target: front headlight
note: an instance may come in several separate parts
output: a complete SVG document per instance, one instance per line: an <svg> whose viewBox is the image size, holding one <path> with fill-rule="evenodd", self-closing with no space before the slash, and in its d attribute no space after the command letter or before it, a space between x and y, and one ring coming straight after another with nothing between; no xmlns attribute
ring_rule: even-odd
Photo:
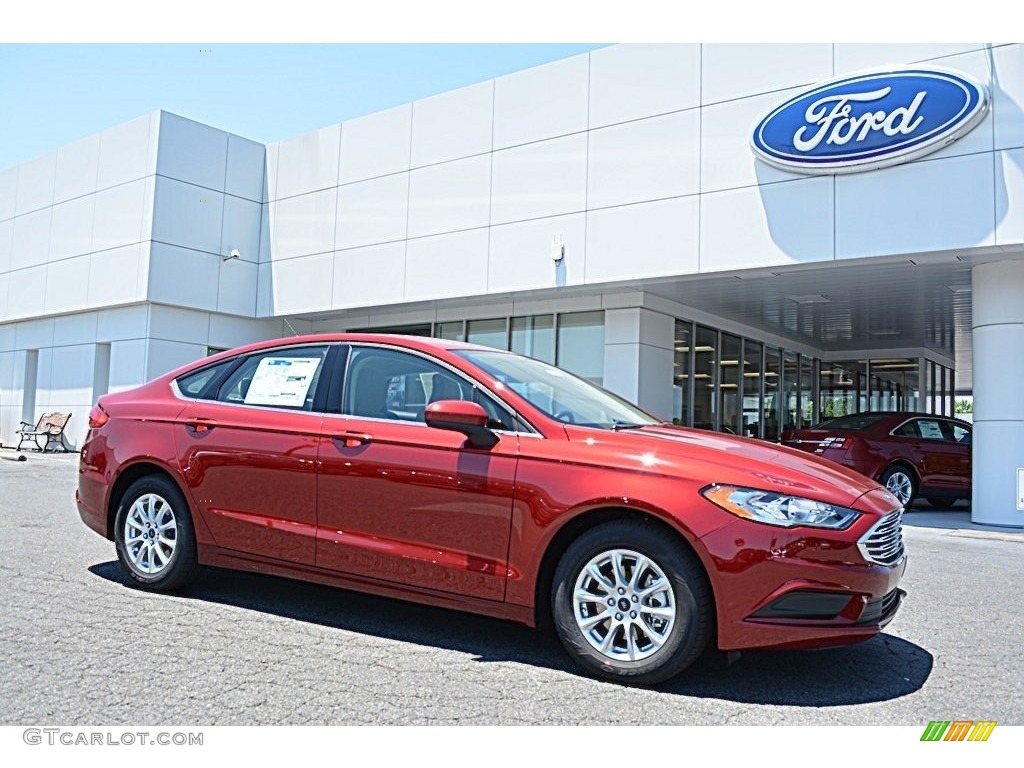
<svg viewBox="0 0 1024 768"><path fill-rule="evenodd" d="M710 485L701 491L702 495L714 504L736 516L768 524L784 527L805 526L834 529L844 529L859 517L860 513L854 510L822 502L775 492L741 487L720 485Z"/></svg>

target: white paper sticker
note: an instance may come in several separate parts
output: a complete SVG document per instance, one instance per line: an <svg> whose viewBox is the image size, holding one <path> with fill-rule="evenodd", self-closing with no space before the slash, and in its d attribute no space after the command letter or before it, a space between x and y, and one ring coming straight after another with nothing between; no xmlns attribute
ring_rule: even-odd
<svg viewBox="0 0 1024 768"><path fill-rule="evenodd" d="M244 400L245 404L290 407L302 407L305 403L306 397L322 358L284 358L274 357L261 360L254 375Z"/></svg>

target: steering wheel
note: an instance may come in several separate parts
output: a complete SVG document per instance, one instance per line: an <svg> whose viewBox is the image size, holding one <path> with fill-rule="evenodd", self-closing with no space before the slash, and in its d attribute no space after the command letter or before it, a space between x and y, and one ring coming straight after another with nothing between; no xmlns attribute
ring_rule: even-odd
<svg viewBox="0 0 1024 768"><path fill-rule="evenodd" d="M575 421L574 415L571 411L563 410L554 414L554 418L559 421L565 423L573 424Z"/></svg>

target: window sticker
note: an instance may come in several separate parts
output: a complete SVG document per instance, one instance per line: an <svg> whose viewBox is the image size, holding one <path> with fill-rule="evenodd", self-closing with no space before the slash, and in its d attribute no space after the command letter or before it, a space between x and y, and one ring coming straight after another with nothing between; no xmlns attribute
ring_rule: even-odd
<svg viewBox="0 0 1024 768"><path fill-rule="evenodd" d="M322 359L318 357L310 358L286 358L274 357L261 360L254 374L244 400L245 404L290 407L302 407L305 403L306 397Z"/></svg>
<svg viewBox="0 0 1024 768"><path fill-rule="evenodd" d="M922 438L927 439L943 440L943 436L941 428L938 422L929 420L922 420L918 422Z"/></svg>

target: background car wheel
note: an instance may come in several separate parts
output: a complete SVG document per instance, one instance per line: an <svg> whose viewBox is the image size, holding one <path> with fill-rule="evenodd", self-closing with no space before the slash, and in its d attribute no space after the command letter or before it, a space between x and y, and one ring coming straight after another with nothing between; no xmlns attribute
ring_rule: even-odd
<svg viewBox="0 0 1024 768"><path fill-rule="evenodd" d="M957 499L953 498L941 498L927 497L927 501L931 506L942 509L949 509L956 503Z"/></svg>
<svg viewBox="0 0 1024 768"><path fill-rule="evenodd" d="M913 474L905 465L897 464L888 468L883 474L880 481L898 500L905 507L910 505L917 493L917 483Z"/></svg>
<svg viewBox="0 0 1024 768"><path fill-rule="evenodd" d="M194 578L198 572L194 531L187 503L177 486L167 478L159 475L150 475L135 481L127 490L121 500L115 520L114 536L118 559L133 584L146 589L165 591L182 587Z"/></svg>
<svg viewBox="0 0 1024 768"><path fill-rule="evenodd" d="M552 616L558 636L572 658L588 670L605 679L643 684L657 684L677 675L694 662L706 648L713 632L713 600L705 573L693 553L659 527L640 521L617 521L600 525L584 533L568 547L557 567L552 586Z"/></svg>

